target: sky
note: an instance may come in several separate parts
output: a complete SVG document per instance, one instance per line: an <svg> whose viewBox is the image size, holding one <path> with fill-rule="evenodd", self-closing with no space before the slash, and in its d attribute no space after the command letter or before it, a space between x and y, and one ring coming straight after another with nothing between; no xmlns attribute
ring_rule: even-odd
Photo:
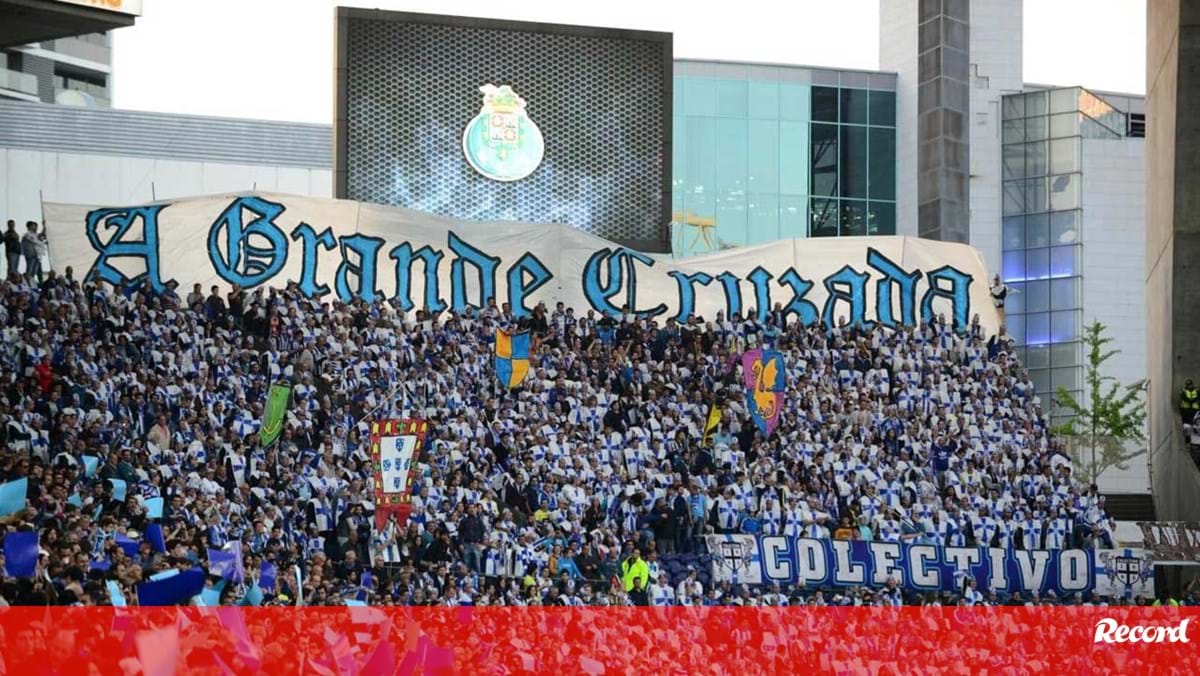
<svg viewBox="0 0 1200 676"><path fill-rule="evenodd" d="M333 117L333 18L336 5L674 32L675 58L702 58L878 70L879 0L722 0L715 2L668 0L510 0L504 4L489 0L147 0L135 26L114 32L114 105L127 109L330 124ZM1145 0L1024 0L1024 80L1042 84L1083 85L1094 89L1142 94L1145 88Z"/></svg>

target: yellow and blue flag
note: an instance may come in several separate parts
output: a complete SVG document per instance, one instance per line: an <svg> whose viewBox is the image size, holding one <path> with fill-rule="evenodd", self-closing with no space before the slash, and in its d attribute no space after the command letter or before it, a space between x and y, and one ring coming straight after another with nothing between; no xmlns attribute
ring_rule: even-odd
<svg viewBox="0 0 1200 676"><path fill-rule="evenodd" d="M496 334L495 353L495 367L497 378L504 387L511 389L520 385L528 374L530 366L530 333L526 331L513 334L498 329Z"/></svg>

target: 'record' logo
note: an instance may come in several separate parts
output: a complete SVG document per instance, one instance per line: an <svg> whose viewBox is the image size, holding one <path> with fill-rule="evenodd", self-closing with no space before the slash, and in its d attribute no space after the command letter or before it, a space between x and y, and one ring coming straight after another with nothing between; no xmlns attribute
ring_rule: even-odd
<svg viewBox="0 0 1200 676"><path fill-rule="evenodd" d="M1177 627L1151 626L1136 625L1132 626L1124 625L1111 618L1104 618L1097 622L1094 639L1094 643L1125 643L1130 642L1153 643L1169 642L1174 643L1190 643L1187 634L1187 626L1191 618L1184 618Z"/></svg>

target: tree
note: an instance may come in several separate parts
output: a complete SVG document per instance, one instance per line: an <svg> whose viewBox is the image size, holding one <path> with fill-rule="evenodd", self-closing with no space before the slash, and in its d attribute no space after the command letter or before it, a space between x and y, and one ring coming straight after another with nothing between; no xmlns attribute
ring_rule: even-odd
<svg viewBox="0 0 1200 676"><path fill-rule="evenodd" d="M1086 327L1082 341L1088 350L1085 378L1085 393L1087 406L1076 400L1063 386L1057 390L1057 405L1071 414L1071 418L1054 429L1056 433L1070 440L1076 452L1072 454L1077 474L1086 474L1089 483L1094 483L1103 472L1113 467L1127 469L1128 461L1146 452L1144 448L1128 453L1125 448L1127 441L1145 441L1144 426L1146 415L1145 403L1141 397L1146 380L1123 386L1114 377L1103 375L1100 367L1120 350L1105 350L1105 346L1114 340L1104 335L1107 327L1098 320ZM1090 459L1085 463L1079 451L1090 451Z"/></svg>

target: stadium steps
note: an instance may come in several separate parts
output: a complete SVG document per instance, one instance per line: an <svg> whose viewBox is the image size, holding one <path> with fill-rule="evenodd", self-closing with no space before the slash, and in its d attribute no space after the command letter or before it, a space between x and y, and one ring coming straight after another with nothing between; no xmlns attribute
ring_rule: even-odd
<svg viewBox="0 0 1200 676"><path fill-rule="evenodd" d="M1148 494L1106 494L1105 499L1105 510L1110 517L1118 521L1140 522L1157 520L1154 502L1152 496Z"/></svg>

